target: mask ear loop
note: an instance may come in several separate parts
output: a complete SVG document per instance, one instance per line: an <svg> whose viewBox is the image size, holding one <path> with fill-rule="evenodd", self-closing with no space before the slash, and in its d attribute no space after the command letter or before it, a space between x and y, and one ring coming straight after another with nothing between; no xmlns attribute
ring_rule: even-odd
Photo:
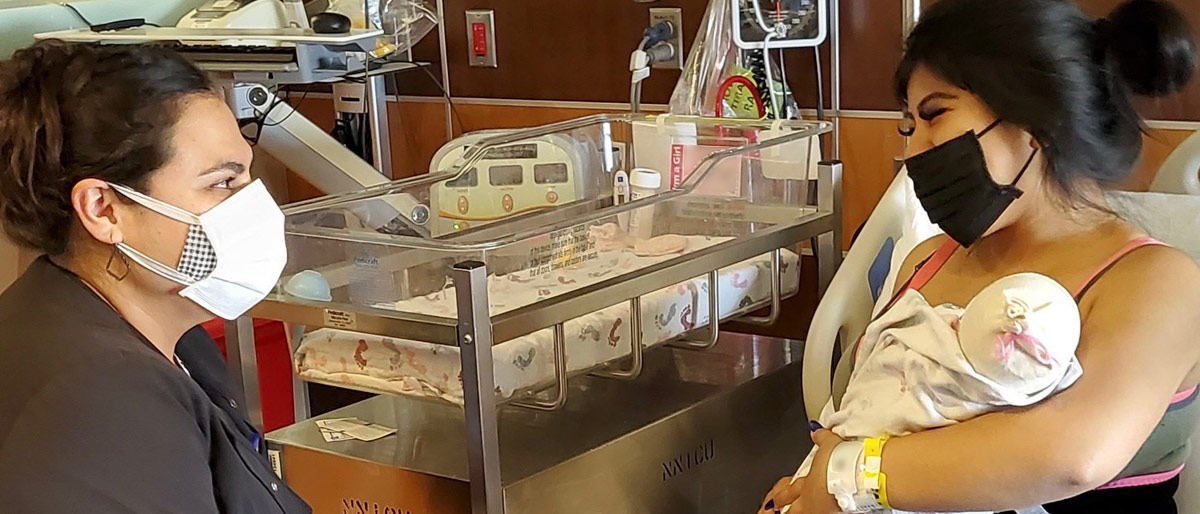
<svg viewBox="0 0 1200 514"><path fill-rule="evenodd" d="M1007 190L1014 191L1017 198L1023 193L1016 185L1030 167L1039 150L1038 148L1034 148L1034 149L1024 165L1012 182L1007 186Z"/></svg>
<svg viewBox="0 0 1200 514"><path fill-rule="evenodd" d="M195 283L192 278L170 267L165 265L130 246L122 242L115 245L117 249L131 260L150 271L164 278L185 286L189 286Z"/></svg>
<svg viewBox="0 0 1200 514"><path fill-rule="evenodd" d="M190 212L141 193L123 185L113 183L109 183L109 186L122 195L147 208L157 213L185 224L192 225L199 225L200 221L198 216Z"/></svg>
<svg viewBox="0 0 1200 514"><path fill-rule="evenodd" d="M1002 121L1001 119L996 119L982 131L977 134L975 137L980 138L984 136L998 126Z"/></svg>
<svg viewBox="0 0 1200 514"><path fill-rule="evenodd" d="M115 191L146 208L164 216L188 225L200 225L200 219L193 213L161 201L122 185L113 183L108 183ZM192 278L167 265L161 263L127 244L121 242L115 244L115 249L144 268L166 279L188 287L196 282Z"/></svg>

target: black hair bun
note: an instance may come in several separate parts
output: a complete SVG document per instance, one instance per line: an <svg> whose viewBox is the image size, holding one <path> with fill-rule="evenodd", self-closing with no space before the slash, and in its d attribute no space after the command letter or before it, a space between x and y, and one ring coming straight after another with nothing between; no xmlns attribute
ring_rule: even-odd
<svg viewBox="0 0 1200 514"><path fill-rule="evenodd" d="M1164 96L1180 91L1193 76L1197 66L1197 45L1189 22L1175 6L1160 0L1131 0L1121 5L1105 19L1097 21L1098 33L1113 71L1137 94L1148 96Z"/></svg>

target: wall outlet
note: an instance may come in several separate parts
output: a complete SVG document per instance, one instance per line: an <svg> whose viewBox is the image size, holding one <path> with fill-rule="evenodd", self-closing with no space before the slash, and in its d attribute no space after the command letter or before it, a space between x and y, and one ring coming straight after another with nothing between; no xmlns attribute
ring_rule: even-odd
<svg viewBox="0 0 1200 514"><path fill-rule="evenodd" d="M494 18L494 10L466 10L468 62L471 67L487 67L494 68L498 67Z"/></svg>
<svg viewBox="0 0 1200 514"><path fill-rule="evenodd" d="M671 23L674 29L674 37L665 43L672 45L674 49L674 58L669 61L652 63L652 67L658 69L670 69L681 70L683 66L686 50L683 46L683 38L682 36L683 26L682 8L649 8L650 26L666 20Z"/></svg>

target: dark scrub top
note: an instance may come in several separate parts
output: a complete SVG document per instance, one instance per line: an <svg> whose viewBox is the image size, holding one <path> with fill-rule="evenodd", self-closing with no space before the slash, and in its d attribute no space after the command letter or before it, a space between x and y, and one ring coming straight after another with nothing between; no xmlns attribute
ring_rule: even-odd
<svg viewBox="0 0 1200 514"><path fill-rule="evenodd" d="M311 511L272 471L266 459L251 445L253 430L247 432L233 405L218 406L213 400L229 398L227 392L202 389L201 382L217 380L202 372L194 379L156 350L148 341L75 276L42 257L0 297L0 512L121 514L306 513ZM197 362L198 371L209 367Z"/></svg>

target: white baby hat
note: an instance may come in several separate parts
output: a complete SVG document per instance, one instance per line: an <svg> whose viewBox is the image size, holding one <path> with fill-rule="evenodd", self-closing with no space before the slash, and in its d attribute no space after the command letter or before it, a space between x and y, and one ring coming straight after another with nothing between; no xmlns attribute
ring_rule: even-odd
<svg viewBox="0 0 1200 514"><path fill-rule="evenodd" d="M977 372L1001 385L1029 394L1044 390L1061 381L1075 361L1074 354L1079 342L1081 323L1078 307L1070 292L1052 278L1036 273L1022 273L1004 277L992 283L972 299L963 312L958 327L959 339L964 355Z"/></svg>

